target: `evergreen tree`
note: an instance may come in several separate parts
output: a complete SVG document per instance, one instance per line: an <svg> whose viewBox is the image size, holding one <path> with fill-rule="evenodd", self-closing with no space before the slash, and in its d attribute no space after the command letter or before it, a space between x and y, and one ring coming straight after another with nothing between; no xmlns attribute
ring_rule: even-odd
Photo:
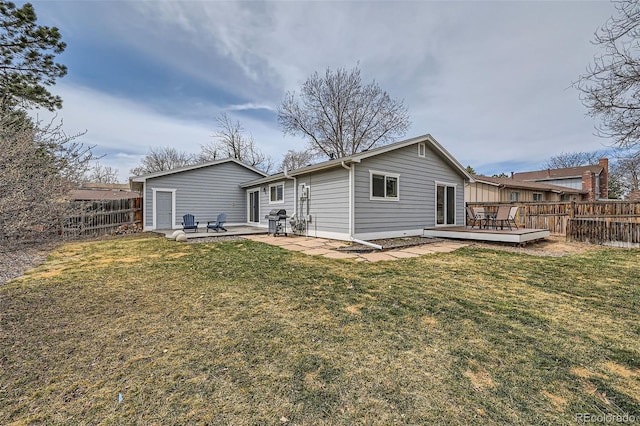
<svg viewBox="0 0 640 426"><path fill-rule="evenodd" d="M66 46L61 40L61 34L56 27L41 26L36 24L37 19L35 11L31 4L27 3L18 8L13 2L0 0L0 111L4 114L17 108L43 107L52 111L62 106L62 99L50 93L46 88L55 84L56 79L64 76L68 70L65 66L54 62L55 55L63 52Z"/></svg>

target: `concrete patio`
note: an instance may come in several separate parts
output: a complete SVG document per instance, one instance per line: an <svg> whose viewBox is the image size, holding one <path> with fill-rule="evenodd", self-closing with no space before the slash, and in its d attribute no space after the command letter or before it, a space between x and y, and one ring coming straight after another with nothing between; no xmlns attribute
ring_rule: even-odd
<svg viewBox="0 0 640 426"><path fill-rule="evenodd" d="M417 257L435 253L450 252L469 245L465 242L448 240L438 240L421 245L366 253L347 252L335 250L348 244L347 242L320 238L299 236L292 234L285 236L277 236L269 235L267 229L250 226L228 226L226 232L207 232L203 229L199 229L199 232L186 232L187 240L194 240L210 238L235 236L280 247L287 250L300 252L307 255L315 255L335 259L351 259L359 261L375 262ZM169 237L176 231L167 229L152 231L154 232Z"/></svg>
<svg viewBox="0 0 640 426"><path fill-rule="evenodd" d="M241 225L239 226L226 226L227 231L219 231L221 232L211 231L207 232L205 227L198 229L198 232L188 231L185 234L189 240L193 239L222 236L241 236L257 234L267 234L267 228L263 228L245 225ZM174 232L181 229L162 229L153 231L152 232L170 237Z"/></svg>

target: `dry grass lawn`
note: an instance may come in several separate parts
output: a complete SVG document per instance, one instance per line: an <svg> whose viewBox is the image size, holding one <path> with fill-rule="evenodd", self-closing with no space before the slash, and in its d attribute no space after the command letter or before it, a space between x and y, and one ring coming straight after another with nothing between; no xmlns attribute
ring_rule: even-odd
<svg viewBox="0 0 640 426"><path fill-rule="evenodd" d="M577 413L640 415L640 250L600 249L554 258L477 248L390 262L366 263L313 257L249 241L183 245L160 238L141 236L107 241L69 244L54 252L42 266L0 288L0 424L132 424L329 425L352 424L572 424Z"/></svg>

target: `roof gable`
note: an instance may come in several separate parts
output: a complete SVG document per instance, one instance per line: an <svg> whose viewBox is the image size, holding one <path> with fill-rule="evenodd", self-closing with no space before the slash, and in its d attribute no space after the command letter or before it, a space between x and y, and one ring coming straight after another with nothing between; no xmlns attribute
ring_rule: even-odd
<svg viewBox="0 0 640 426"><path fill-rule="evenodd" d="M443 147L430 135L424 135L397 142L344 157L327 161L293 170L280 173L247 182L241 185L241 187L247 187L261 184L281 179L291 175L292 177L317 171L323 170L353 163L358 163L363 159L379 155L415 144L422 143L428 144L436 154L442 157L449 166L467 179L473 181L472 177L460 163Z"/></svg>
<svg viewBox="0 0 640 426"><path fill-rule="evenodd" d="M514 173L513 178L518 180L527 181L532 181L575 178L582 177L583 173L588 171L597 175L601 173L603 169L603 167L599 165L588 165L586 166L570 167L566 168L550 169L525 172Z"/></svg>
<svg viewBox="0 0 640 426"><path fill-rule="evenodd" d="M477 182L483 183L500 187L545 191L549 191L557 193L587 193L587 191L565 187L564 186L548 184L535 181L526 181L509 178L504 178L481 176L474 176L474 180Z"/></svg>
<svg viewBox="0 0 640 426"><path fill-rule="evenodd" d="M150 179L173 174L194 170L201 168L216 166L217 165L231 162L243 167L263 176L267 176L267 174L253 167L243 163L233 158L226 158L228 159L219 160L187 166L170 170L157 172L144 175L131 177L129 181L136 182L144 182L148 179Z"/></svg>

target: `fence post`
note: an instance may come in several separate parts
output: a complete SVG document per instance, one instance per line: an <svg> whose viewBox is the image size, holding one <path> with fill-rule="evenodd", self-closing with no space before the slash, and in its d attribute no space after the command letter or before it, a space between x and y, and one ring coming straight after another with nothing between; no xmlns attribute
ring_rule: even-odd
<svg viewBox="0 0 640 426"><path fill-rule="evenodd" d="M575 218L576 202L577 201L573 200L570 203L570 208L569 215L570 219L571 219Z"/></svg>

